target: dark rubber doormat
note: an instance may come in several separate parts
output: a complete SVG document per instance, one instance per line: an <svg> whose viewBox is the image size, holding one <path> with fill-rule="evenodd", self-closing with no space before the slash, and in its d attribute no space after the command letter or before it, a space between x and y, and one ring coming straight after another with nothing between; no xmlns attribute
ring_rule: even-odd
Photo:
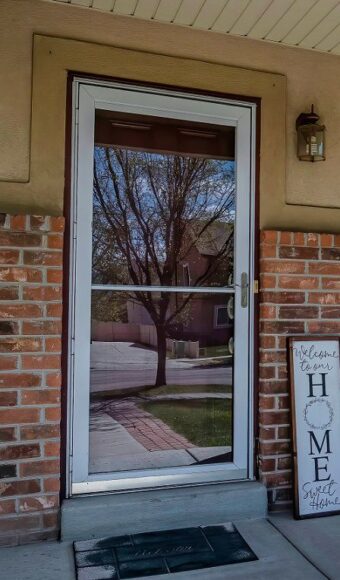
<svg viewBox="0 0 340 580"><path fill-rule="evenodd" d="M75 560L78 580L119 580L200 569L230 564L253 561L258 559L232 523L222 525L196 527L105 538L97 540L80 541L74 543Z"/></svg>

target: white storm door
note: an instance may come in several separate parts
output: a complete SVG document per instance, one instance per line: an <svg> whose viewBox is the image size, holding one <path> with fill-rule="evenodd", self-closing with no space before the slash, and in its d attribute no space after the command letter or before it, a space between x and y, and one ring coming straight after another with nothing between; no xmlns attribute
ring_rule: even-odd
<svg viewBox="0 0 340 580"><path fill-rule="evenodd" d="M112 83L99 84L83 79L74 80L73 125L73 172L69 371L70 386L69 459L70 494L253 478L252 371L252 316L255 108L253 104L183 93ZM180 206L187 204L181 218L185 232L177 253L175 273L166 277L165 267L172 230L165 218L169 207L177 203L186 175L191 184L201 170L202 176L194 189L189 189ZM163 372L160 363L161 325L166 334ZM176 132L178 148L168 145ZM179 174L180 180L176 190L170 185ZM146 238L153 240L154 246L143 247ZM151 426L147 434L142 427L143 422ZM232 151L227 152L226 139Z"/></svg>

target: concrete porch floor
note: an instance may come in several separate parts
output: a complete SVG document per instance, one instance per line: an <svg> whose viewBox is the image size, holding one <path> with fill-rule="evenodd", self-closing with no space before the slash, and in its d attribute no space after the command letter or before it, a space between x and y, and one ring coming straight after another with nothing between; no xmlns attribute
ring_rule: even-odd
<svg viewBox="0 0 340 580"><path fill-rule="evenodd" d="M271 515L268 519L244 520L235 523L241 534L258 556L259 561L173 574L169 577L186 580L188 578L203 580L246 579L271 579L276 577L282 580L316 580L324 578L335 580L340 579L340 516L327 517L301 521L295 521L290 513ZM75 580L72 544L68 542L47 542L33 545L0 549L0 576L9 580ZM147 577L162 580L170 576L157 576Z"/></svg>

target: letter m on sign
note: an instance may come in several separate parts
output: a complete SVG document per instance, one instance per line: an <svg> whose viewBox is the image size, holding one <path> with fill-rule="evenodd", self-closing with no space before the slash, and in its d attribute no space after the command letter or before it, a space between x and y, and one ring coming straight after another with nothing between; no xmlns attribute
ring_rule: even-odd
<svg viewBox="0 0 340 580"><path fill-rule="evenodd" d="M326 445L326 449L325 453L328 454L332 453L330 450L330 439L329 435L331 431L332 430L326 430L322 440L320 444L315 435L312 431L308 431L310 439L310 451L309 455L314 455L316 451L313 451L313 445L314 443L316 449L319 454L321 454L323 449L324 445Z"/></svg>

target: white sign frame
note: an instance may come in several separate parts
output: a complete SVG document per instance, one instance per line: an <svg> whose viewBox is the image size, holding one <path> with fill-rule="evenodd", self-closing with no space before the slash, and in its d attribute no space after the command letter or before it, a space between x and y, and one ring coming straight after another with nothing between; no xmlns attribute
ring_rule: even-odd
<svg viewBox="0 0 340 580"><path fill-rule="evenodd" d="M292 440L294 464L294 498L295 518L300 519L340 514L340 368L339 364L340 348L340 338L324 336L289 337L290 387L291 393L292 427Z"/></svg>

